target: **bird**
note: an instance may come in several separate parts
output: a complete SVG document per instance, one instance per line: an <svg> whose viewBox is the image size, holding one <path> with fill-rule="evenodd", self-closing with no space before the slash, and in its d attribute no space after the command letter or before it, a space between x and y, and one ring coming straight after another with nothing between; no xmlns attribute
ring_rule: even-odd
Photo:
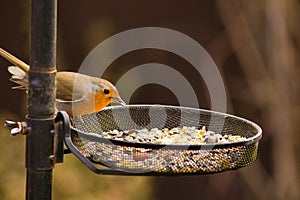
<svg viewBox="0 0 300 200"><path fill-rule="evenodd" d="M66 111L70 117L78 117L100 111L105 107L114 102L123 106L127 105L121 98L117 89L110 81L97 77L90 76L83 74L75 72L65 71L60 71L56 73L56 111ZM19 85L11 88L14 89L19 89L28 90L28 73L30 69L30 66L16 57L11 54L2 48L0 48L0 55L4 58L16 66L8 66L8 72L12 75L9 80Z"/></svg>

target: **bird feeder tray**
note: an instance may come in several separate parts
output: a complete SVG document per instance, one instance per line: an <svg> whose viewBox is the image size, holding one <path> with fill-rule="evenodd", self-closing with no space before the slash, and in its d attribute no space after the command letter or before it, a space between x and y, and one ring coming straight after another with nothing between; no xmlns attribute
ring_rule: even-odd
<svg viewBox="0 0 300 200"><path fill-rule="evenodd" d="M207 110L192 108L174 106L156 105L130 105L126 106L112 106L104 108L100 112L82 116L81 118L74 118L71 126L64 115L65 127L65 142L68 149L72 152L86 165L93 171L100 174L149 175L173 175L206 174L222 172L226 170L232 170L247 166L256 160L257 156L259 139L262 137L262 131L260 127L251 121L231 115ZM241 138L241 141L237 140L230 140L230 138ZM163 133L165 138L160 138Z"/></svg>

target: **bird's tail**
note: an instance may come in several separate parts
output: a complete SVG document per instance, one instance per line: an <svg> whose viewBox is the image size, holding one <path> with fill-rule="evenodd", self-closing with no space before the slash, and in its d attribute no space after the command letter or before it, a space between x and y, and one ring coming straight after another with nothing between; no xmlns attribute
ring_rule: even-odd
<svg viewBox="0 0 300 200"><path fill-rule="evenodd" d="M25 63L11 54L4 50L5 49L0 48L0 55L16 66L10 66L9 65L8 70L12 75L11 79L10 77L10 81L11 81L18 84L20 86L13 87L13 89L26 89L28 85L28 79L27 72L29 71L30 67L30 66Z"/></svg>
<svg viewBox="0 0 300 200"><path fill-rule="evenodd" d="M6 51L4 49L0 48L0 55L6 59L10 62L15 65L21 69L25 72L27 73L29 71L30 67L30 66L14 56Z"/></svg>

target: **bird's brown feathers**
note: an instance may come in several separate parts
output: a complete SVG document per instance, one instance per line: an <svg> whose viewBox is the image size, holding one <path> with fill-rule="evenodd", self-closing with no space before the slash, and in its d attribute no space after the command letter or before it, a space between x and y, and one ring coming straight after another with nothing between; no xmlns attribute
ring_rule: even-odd
<svg viewBox="0 0 300 200"><path fill-rule="evenodd" d="M58 110L63 110L67 111L71 115L76 115L78 116L98 111L112 102L116 102L122 105L125 105L125 102L120 98L117 90L114 85L107 80L78 73L72 72L57 72L56 77L56 106ZM17 66L9 66L8 71L13 75L9 80L19 85L13 89L28 89L28 77L29 65L28 65L9 53L4 50L0 48L0 55ZM108 93L103 92L105 91L109 91Z"/></svg>

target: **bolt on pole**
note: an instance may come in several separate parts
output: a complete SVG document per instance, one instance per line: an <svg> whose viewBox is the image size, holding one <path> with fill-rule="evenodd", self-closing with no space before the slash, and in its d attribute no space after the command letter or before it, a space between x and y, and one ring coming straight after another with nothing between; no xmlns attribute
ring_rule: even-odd
<svg viewBox="0 0 300 200"><path fill-rule="evenodd" d="M50 200L52 197L52 186L53 150L53 142L55 110L56 86L56 31L57 9L57 0L31 0L31 52L29 76L28 101L28 111L27 122L31 129L30 133L26 137L26 200Z"/></svg>

